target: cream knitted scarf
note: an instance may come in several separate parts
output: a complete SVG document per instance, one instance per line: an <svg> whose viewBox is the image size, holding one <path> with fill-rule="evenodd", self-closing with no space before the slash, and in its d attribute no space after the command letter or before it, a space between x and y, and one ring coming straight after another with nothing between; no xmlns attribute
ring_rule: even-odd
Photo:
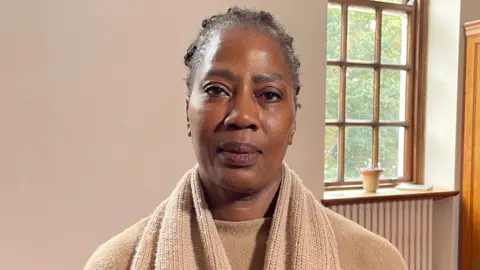
<svg viewBox="0 0 480 270"><path fill-rule="evenodd" d="M169 198L156 209L144 231L136 250L131 269L137 270L150 269L223 269L231 269L228 259L215 225L214 220L206 202L198 176L198 167L194 168L186 173ZM321 269L332 270L341 269L338 256L337 247L333 232L325 214L323 207L303 185L298 176L283 163L283 175L278 199L271 225L264 264L264 269Z"/></svg>

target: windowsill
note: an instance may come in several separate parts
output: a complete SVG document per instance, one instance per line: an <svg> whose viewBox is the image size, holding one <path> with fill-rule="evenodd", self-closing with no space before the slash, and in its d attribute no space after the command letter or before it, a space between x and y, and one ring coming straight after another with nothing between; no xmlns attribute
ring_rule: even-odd
<svg viewBox="0 0 480 270"><path fill-rule="evenodd" d="M396 201L401 200L424 199L432 199L437 200L455 196L459 194L459 191L442 189L435 188L430 191L401 191L394 188L379 188L376 193L368 193L361 189L349 190L344 190L324 191L324 199L321 200L323 205L327 206L338 205L374 202Z"/></svg>
<svg viewBox="0 0 480 270"><path fill-rule="evenodd" d="M363 185L361 183L359 184L337 185L333 185L325 186L325 192L337 191L354 190L361 190L363 189ZM398 183L386 182L388 183L382 182L379 185L380 188L394 188L397 184Z"/></svg>

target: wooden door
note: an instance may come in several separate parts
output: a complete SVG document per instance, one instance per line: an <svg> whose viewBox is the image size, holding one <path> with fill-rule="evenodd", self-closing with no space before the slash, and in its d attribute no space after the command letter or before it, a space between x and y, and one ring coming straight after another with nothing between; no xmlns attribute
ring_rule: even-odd
<svg viewBox="0 0 480 270"><path fill-rule="evenodd" d="M480 269L480 21L466 24L466 36L467 40L466 53L464 107L463 153L463 181L462 190L460 240L460 269L464 270L473 269Z"/></svg>

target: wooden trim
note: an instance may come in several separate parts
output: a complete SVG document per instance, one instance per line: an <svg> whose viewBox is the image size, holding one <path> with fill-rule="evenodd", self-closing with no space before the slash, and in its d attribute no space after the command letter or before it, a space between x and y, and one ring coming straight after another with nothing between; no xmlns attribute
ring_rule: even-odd
<svg viewBox="0 0 480 270"><path fill-rule="evenodd" d="M347 189L351 189L346 187L354 186L358 187L354 189L361 189L362 187L362 182L363 182L360 178L358 179L351 179L342 183L337 181L338 182L331 182L326 188L326 190L338 189L342 190ZM396 185L396 183L412 182L411 181L411 179L404 177L402 178L384 178L380 179L380 184L383 185Z"/></svg>
<svg viewBox="0 0 480 270"><path fill-rule="evenodd" d="M382 10L388 10L401 11L409 13L414 12L414 6L410 5L402 4L398 4L383 2L367 0L329 0L330 3L343 4L355 6L369 7Z"/></svg>
<svg viewBox="0 0 480 270"><path fill-rule="evenodd" d="M345 127L343 126L338 126L338 152L337 150L338 156L337 154L338 161L337 159L338 165L338 180L339 182L343 182L344 178L344 174L345 168L344 170L345 162ZM341 91L341 100L343 100L343 102L339 102L342 104L341 108L341 117L339 117L344 119L345 115L345 109L346 91ZM346 80L346 76L343 76L341 87L343 89L345 89ZM345 68L343 68L343 73L346 73Z"/></svg>
<svg viewBox="0 0 480 270"><path fill-rule="evenodd" d="M362 184L350 184L348 185L328 186L326 186L324 191L327 192L333 191L350 190L359 190L363 189L363 188ZM381 188L391 188L396 186L398 182L397 180L395 183L391 182L387 183L380 183L379 186Z"/></svg>
<svg viewBox="0 0 480 270"><path fill-rule="evenodd" d="M338 174L338 182L344 182L345 160L345 127L339 127L338 134ZM348 6L343 3L342 8L341 43L341 50L340 61L346 62L347 57L347 53L348 23ZM347 66L341 66L340 77L341 75L340 90L339 113L339 120L344 123L346 114L346 87Z"/></svg>
<svg viewBox="0 0 480 270"><path fill-rule="evenodd" d="M465 24L466 32L466 36L469 36L476 35L480 34L480 20L476 20L478 21L469 22Z"/></svg>
<svg viewBox="0 0 480 270"><path fill-rule="evenodd" d="M393 188L381 188L375 193L367 193L362 190L332 191L328 191L324 193L324 197L321 201L324 206L353 204L377 202L398 201L408 200L427 199L432 199L437 200L455 196L459 194L459 191L449 190L416 191L400 191Z"/></svg>
<svg viewBox="0 0 480 270"><path fill-rule="evenodd" d="M327 60L327 65L332 66L338 66L342 67L343 66L352 67L365 68L380 69L399 70L410 71L411 69L412 68L408 65L388 64L382 64L378 61L372 62L353 62L345 61L329 60L328 62Z"/></svg>
<svg viewBox="0 0 480 270"><path fill-rule="evenodd" d="M370 121L354 120L351 120L347 121L326 121L325 124L327 126L336 126L340 127L349 126L361 126L378 127L382 126L385 127L408 127L411 125L409 121Z"/></svg>
<svg viewBox="0 0 480 270"><path fill-rule="evenodd" d="M475 142L479 135L475 129L478 128L478 118L480 113L476 107L478 97L477 95L480 87L477 80L480 80L480 76L477 77L480 72L477 68L479 68L480 63L476 63L480 58L479 52L480 42L480 37L468 36L466 48L466 54L465 58L466 62L465 77L464 108L463 135L463 160L461 205L460 246L460 269L471 269L471 263L478 256L472 253L475 252L475 230L478 230L479 223L475 221L480 211L474 207L479 205L478 201L480 187L475 184L478 172L475 167L480 161L480 153ZM470 28L466 27L466 34L472 33L471 23Z"/></svg>
<svg viewBox="0 0 480 270"><path fill-rule="evenodd" d="M413 129L410 131L412 135L412 145L410 165L411 167L411 176L415 183L423 184L424 182L425 145L425 118L426 96L427 53L428 41L428 0L416 0L415 33L415 55L414 64L415 66L413 100Z"/></svg>
<svg viewBox="0 0 480 270"><path fill-rule="evenodd" d="M404 137L404 141L403 143L404 147L403 170L403 175L411 176L412 174L411 168L412 168L413 149L412 148L413 133L411 128L406 128L403 133ZM415 23L416 19L416 14L409 14L408 17L408 25L407 34L408 38L407 47L407 55L406 64L410 66L413 65L415 57L415 33L416 27ZM406 104L404 118L409 120L413 120L413 113L414 109L413 105L414 88L413 84L414 80L414 72L407 72L406 79L406 88L400 90L405 92L405 96Z"/></svg>
<svg viewBox="0 0 480 270"><path fill-rule="evenodd" d="M381 70L377 67L374 71L374 86L373 109L373 122L380 122L379 110L380 104L380 74ZM375 44L375 63L381 63L381 50L382 28L382 11L378 8L376 11L376 21ZM379 162L379 129L378 125L373 127L372 134L372 166L376 167Z"/></svg>
<svg viewBox="0 0 480 270"><path fill-rule="evenodd" d="M342 62L346 62L347 57L347 53L348 33L348 6L344 4L342 4L341 9L341 17L342 21L341 26L341 46L340 59Z"/></svg>

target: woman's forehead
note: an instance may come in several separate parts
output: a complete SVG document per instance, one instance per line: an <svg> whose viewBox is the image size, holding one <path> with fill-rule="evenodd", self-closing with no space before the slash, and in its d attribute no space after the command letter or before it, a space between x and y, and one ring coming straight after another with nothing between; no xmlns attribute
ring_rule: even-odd
<svg viewBox="0 0 480 270"><path fill-rule="evenodd" d="M206 48L204 63L204 68L210 69L215 66L225 68L229 67L234 68L239 68L246 67L270 72L281 73L288 72L284 55L277 42L266 33L262 31L248 28L233 28L226 29L212 36L209 43Z"/></svg>
<svg viewBox="0 0 480 270"><path fill-rule="evenodd" d="M219 60L224 58L228 59L238 54L249 54L253 53L264 58L268 57L273 59L277 58L283 61L284 56L279 46L278 42L273 39L266 33L260 30L249 28L240 28L231 28L223 30L217 34L217 38L213 39L211 43L216 50L215 56L215 60Z"/></svg>

